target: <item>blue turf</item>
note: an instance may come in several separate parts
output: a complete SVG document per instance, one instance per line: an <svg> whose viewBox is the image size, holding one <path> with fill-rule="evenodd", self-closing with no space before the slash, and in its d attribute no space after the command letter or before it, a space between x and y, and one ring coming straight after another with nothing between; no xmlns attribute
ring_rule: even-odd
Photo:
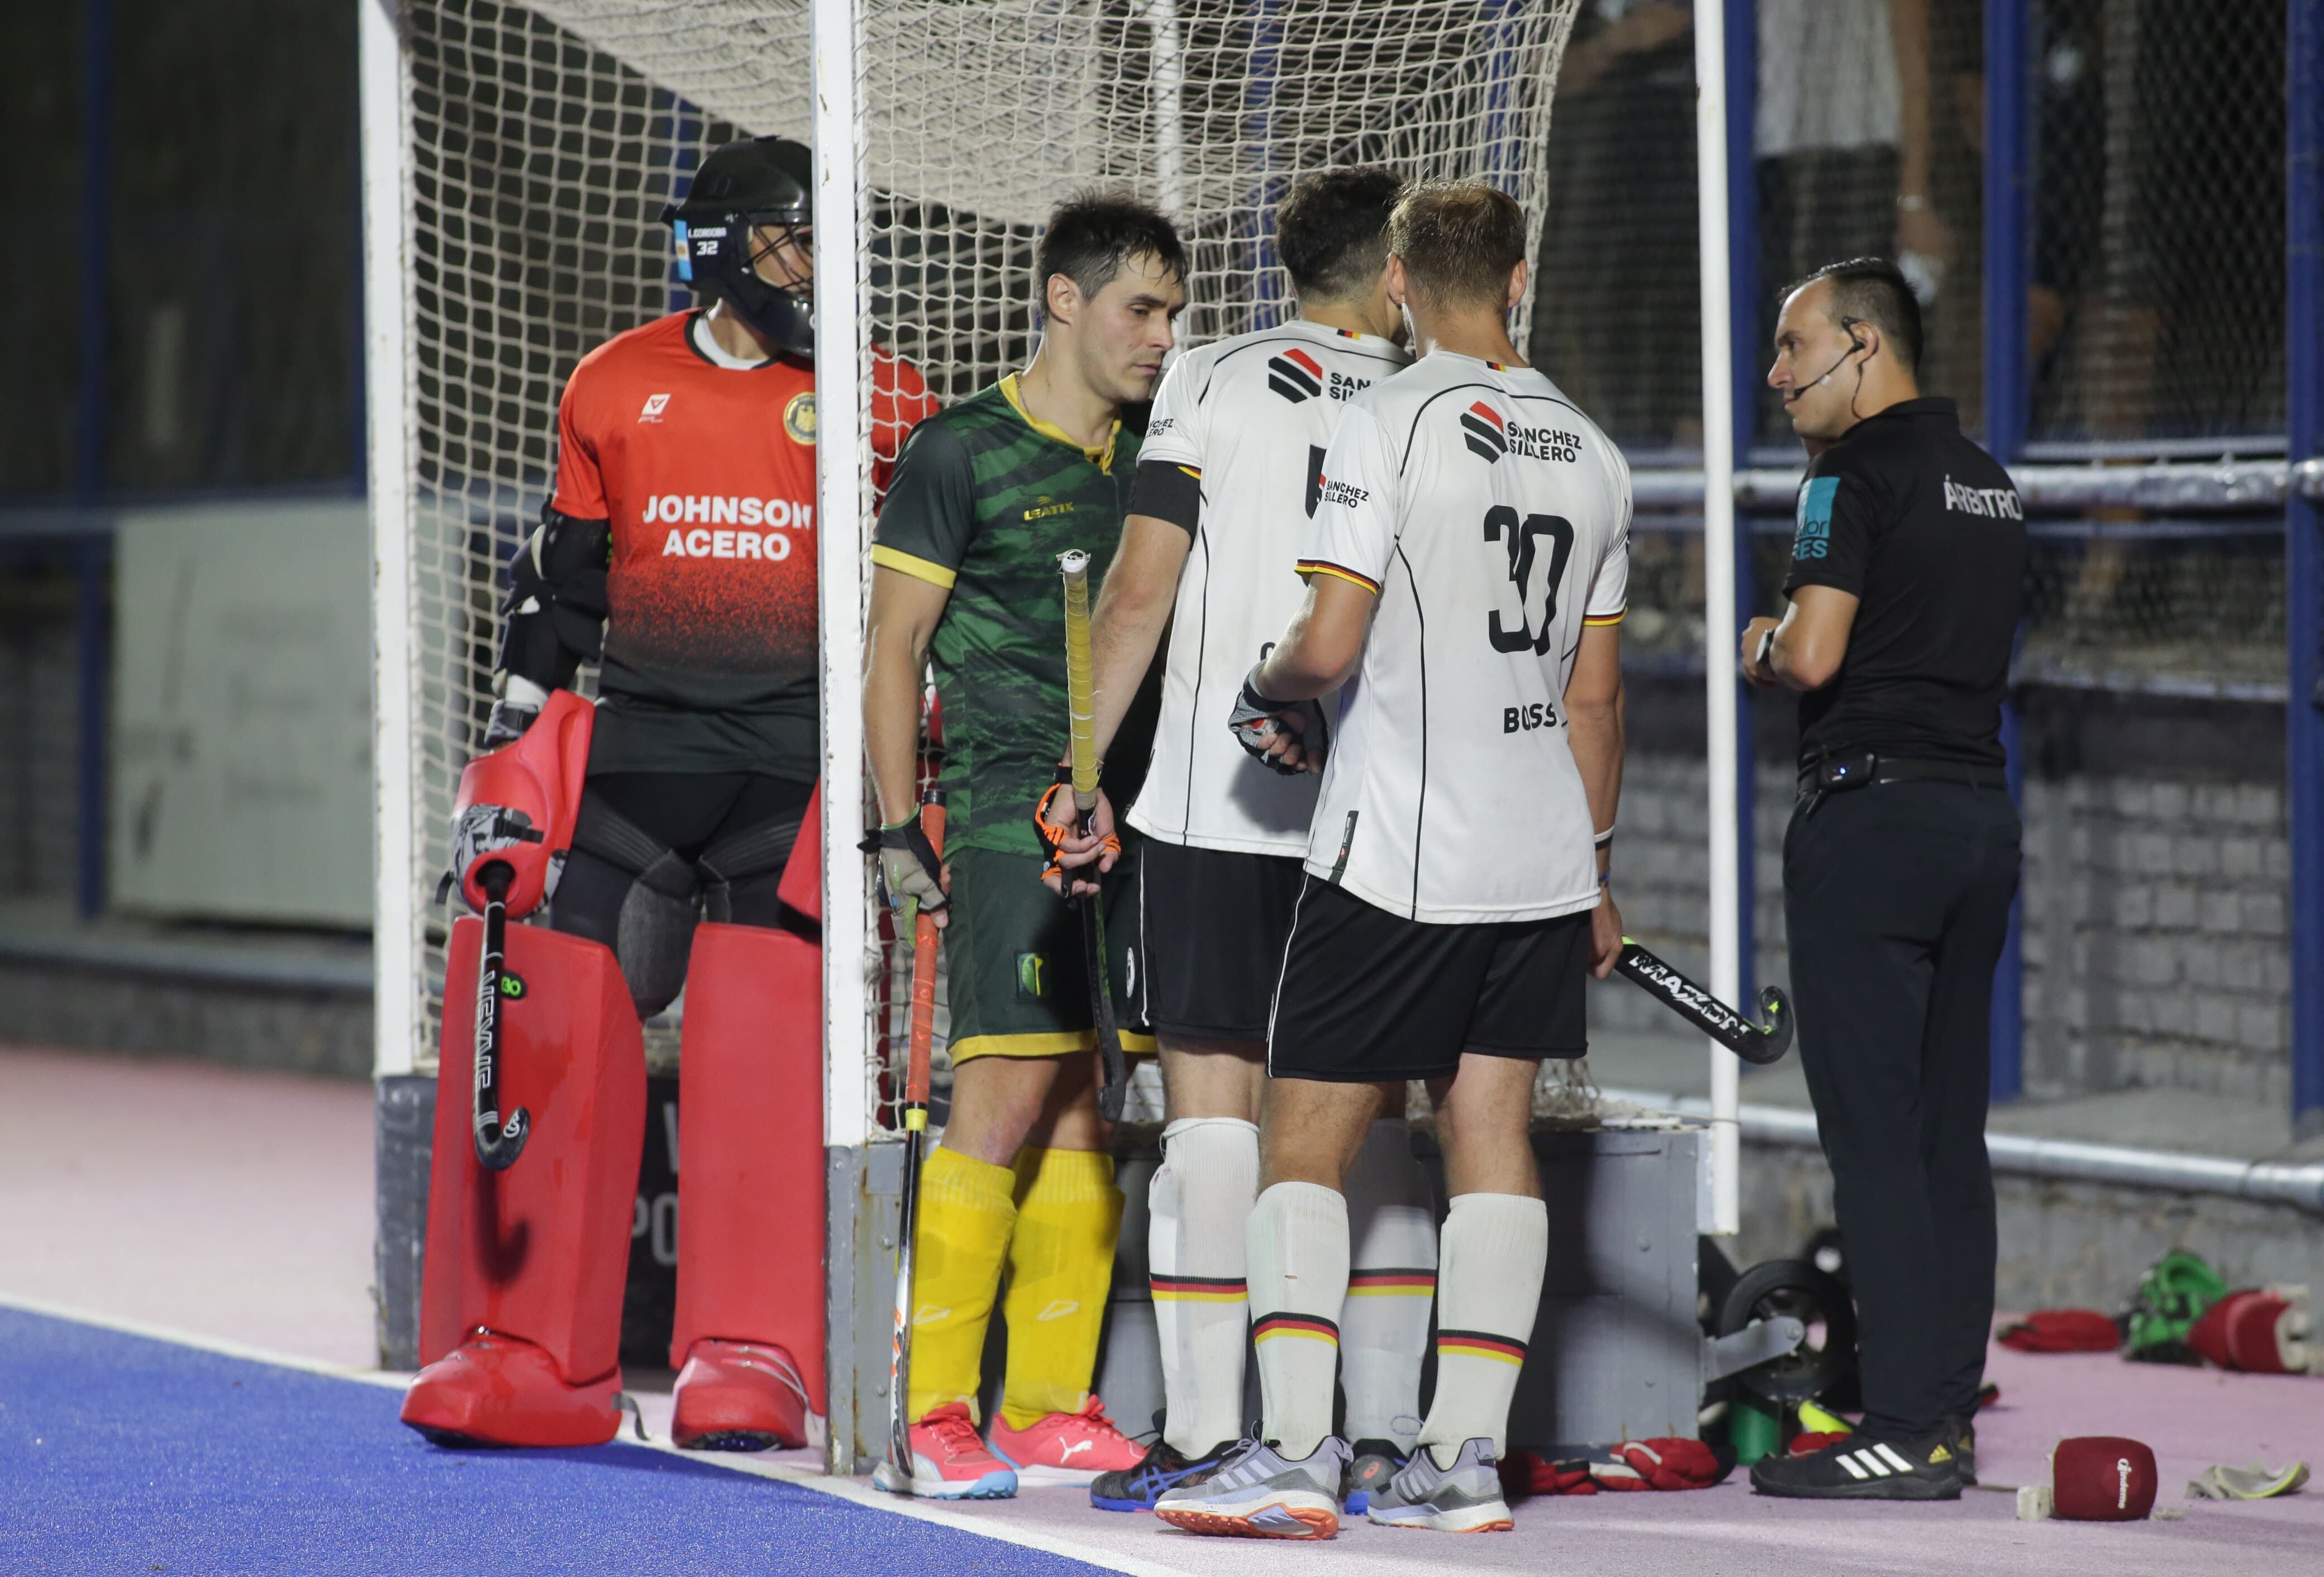
<svg viewBox="0 0 2324 1577"><path fill-rule="evenodd" d="M1064 1574L1099 1572L1099 1567L858 1506L801 1486L752 1477L629 1443L579 1450L448 1452L428 1444L397 1421L400 1393L0 1308L0 1572L15 1573L466 1573L614 1572L626 1576L734 1572Z"/></svg>

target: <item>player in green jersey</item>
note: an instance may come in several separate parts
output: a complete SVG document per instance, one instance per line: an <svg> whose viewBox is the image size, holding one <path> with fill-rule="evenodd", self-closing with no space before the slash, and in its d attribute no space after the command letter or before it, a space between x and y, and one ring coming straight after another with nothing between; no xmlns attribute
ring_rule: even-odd
<svg viewBox="0 0 2324 1577"><path fill-rule="evenodd" d="M1095 1101L1094 1020L1072 912L1040 884L1046 852L1026 810L1054 780L1068 720L1059 556L1069 548L1090 552L1097 577L1114 555L1136 462L1137 435L1122 427L1122 408L1149 400L1185 300L1184 248L1167 217L1124 197L1085 194L1053 212L1038 247L1044 337L1028 368L922 422L906 448L876 529L863 696L867 748L882 811L882 883L891 903L914 896L945 929L954 1082L942 1146L928 1157L920 1191L909 1408L914 1462L881 1470L883 1487L948 1499L1008 1495L1018 1484L1081 1484L1139 1457L1088 1393L1122 1206ZM922 674L932 659L943 713L948 825L941 871L914 822ZM981 1350L1005 1268L1010 1347L1004 1402L985 1442L975 1432ZM1115 997L1130 1001L1130 903L1108 907ZM1128 1049L1151 1051L1150 1037L1124 1032Z"/></svg>

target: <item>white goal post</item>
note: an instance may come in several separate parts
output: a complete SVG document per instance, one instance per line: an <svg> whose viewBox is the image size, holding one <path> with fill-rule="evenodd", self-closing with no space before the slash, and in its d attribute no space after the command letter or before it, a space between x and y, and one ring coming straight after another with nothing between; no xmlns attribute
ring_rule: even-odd
<svg viewBox="0 0 2324 1577"><path fill-rule="evenodd" d="M1538 254L1555 76L1580 0L360 0L367 340L374 572L377 1069L382 1077L432 1071L447 916L434 899L457 774L482 733L504 564L552 483L556 402L575 360L608 337L687 303L658 214L708 148L736 135L779 133L815 145L825 788L826 1141L836 1156L892 1138L881 1079L894 1037L859 840L863 804L859 672L875 437L864 372L874 343L917 364L947 402L1023 364L1036 341L1032 251L1049 207L1084 186L1124 188L1170 210L1188 238L1194 270L1182 342L1196 345L1280 319L1292 303L1272 243L1271 210L1297 174L1337 163L1387 161L1415 176L1482 176L1520 198ZM1732 1229L1732 1120L1720 1126L1720 1219ZM1725 280L1706 225L1706 343ZM1723 165L1707 139L1724 116L1704 95L1705 202ZM1720 6L1703 0L1698 47L1716 49ZM1725 377L1706 377L1706 435L1731 429L1709 406ZM1721 609L1712 588L1711 657L1721 668ZM1731 938L1713 982L1734 992Z"/></svg>

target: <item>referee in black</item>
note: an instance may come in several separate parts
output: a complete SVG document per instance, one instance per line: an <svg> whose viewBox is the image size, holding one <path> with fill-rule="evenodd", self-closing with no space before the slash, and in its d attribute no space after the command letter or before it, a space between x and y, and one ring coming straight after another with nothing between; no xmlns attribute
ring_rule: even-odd
<svg viewBox="0 0 2324 1577"><path fill-rule="evenodd" d="M1759 1493L1802 1498L1952 1499L1974 1480L1971 1429L1993 1310L1996 1258L1995 1200L1986 1144L1991 985L2020 872L2020 822L2006 785L1999 715L2022 604L2028 550L2018 496L2004 467L1961 434L1951 401L1921 397L1914 374L1923 342L1918 302L1893 263L1858 259L1824 267L1785 293L1769 374L1812 457L1799 497L1785 614L1753 620L1742 638L1741 669L1749 683L1800 692L1800 792L1784 843L1785 902L1802 1056L1828 1162L1858 1309L1865 1419L1855 1435L1806 1456L1762 1459L1750 1476Z"/></svg>

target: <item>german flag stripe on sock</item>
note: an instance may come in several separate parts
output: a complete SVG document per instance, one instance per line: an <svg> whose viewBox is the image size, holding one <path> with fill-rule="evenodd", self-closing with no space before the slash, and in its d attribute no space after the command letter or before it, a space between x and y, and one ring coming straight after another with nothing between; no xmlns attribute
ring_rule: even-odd
<svg viewBox="0 0 2324 1577"><path fill-rule="evenodd" d="M1433 1296L1436 1278L1434 1268L1382 1268L1351 1272L1348 1287L1348 1296Z"/></svg>
<svg viewBox="0 0 2324 1577"><path fill-rule="evenodd" d="M1521 1367L1526 1352L1526 1342L1489 1333L1440 1329L1437 1339L1439 1357L1457 1355L1490 1359Z"/></svg>
<svg viewBox="0 0 2324 1577"><path fill-rule="evenodd" d="M1241 1277L1204 1277L1179 1275L1168 1276L1148 1275L1151 1297L1157 1301L1243 1302L1247 1300L1247 1280Z"/></svg>
<svg viewBox="0 0 2324 1577"><path fill-rule="evenodd" d="M1327 1342L1336 1346L1340 1338L1339 1328L1335 1322L1320 1316L1286 1313L1266 1315L1255 1322L1253 1328L1254 1341L1263 1342L1277 1337L1300 1337Z"/></svg>

